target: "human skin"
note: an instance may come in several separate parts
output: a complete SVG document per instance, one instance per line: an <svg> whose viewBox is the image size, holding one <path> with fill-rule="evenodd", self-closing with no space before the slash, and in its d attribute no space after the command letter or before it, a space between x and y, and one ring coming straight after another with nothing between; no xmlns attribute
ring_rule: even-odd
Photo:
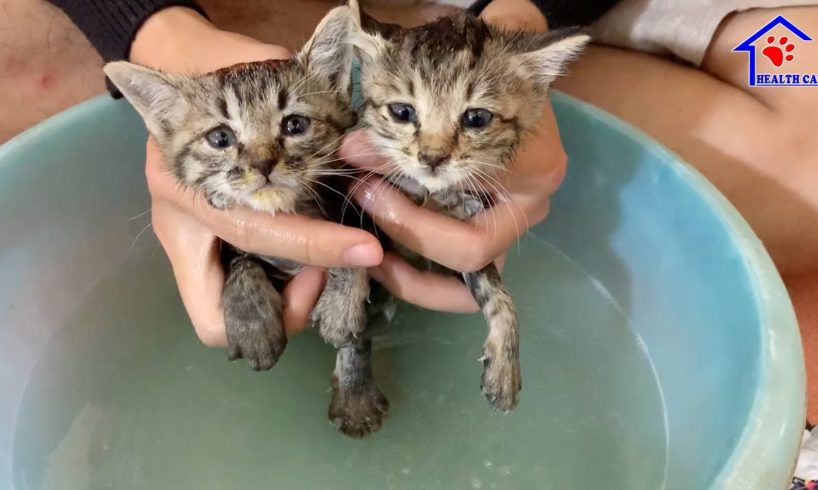
<svg viewBox="0 0 818 490"><path fill-rule="evenodd" d="M557 88L607 110L648 133L702 171L734 203L758 233L784 275L795 304L806 348L808 372L810 420L818 420L818 362L813 354L818 351L818 192L817 142L808 129L816 127L816 89L755 89L751 92L743 85L746 74L746 56L733 53L729 50L779 12L810 33L818 32L816 7L750 11L727 18L719 30L700 69L686 67L661 57L614 48L595 46L570 70L569 76L555 83ZM100 57L61 12L40 0L0 0L0 92L6 97L0 108L0 142L53 114L90 97L104 92ZM336 2L332 1L300 0L298 9L287 9L285 2L212 0L202 2L216 26L292 49L304 42L322 15ZM398 11L379 18L417 23L440 12ZM810 64L812 71L818 71L815 59L798 60ZM669 87L673 87L673 97L667 97Z"/></svg>

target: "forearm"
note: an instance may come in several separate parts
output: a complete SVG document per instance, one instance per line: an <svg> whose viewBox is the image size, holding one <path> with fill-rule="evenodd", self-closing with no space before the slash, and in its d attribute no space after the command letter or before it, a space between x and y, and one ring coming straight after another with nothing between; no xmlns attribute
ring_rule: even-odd
<svg viewBox="0 0 818 490"><path fill-rule="evenodd" d="M47 0L65 12L88 39L105 61L129 59L131 45L135 36L145 21L155 13L167 7L176 6L188 7L204 13L195 0Z"/></svg>

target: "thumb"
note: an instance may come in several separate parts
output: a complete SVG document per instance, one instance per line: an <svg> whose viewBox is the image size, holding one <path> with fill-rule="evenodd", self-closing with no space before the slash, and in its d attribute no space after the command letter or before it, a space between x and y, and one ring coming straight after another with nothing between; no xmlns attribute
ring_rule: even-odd
<svg viewBox="0 0 818 490"><path fill-rule="evenodd" d="M347 163L351 165L374 173L385 174L391 167L388 163L388 159L382 155L371 145L368 133L364 130L356 130L345 136L338 153L339 157Z"/></svg>

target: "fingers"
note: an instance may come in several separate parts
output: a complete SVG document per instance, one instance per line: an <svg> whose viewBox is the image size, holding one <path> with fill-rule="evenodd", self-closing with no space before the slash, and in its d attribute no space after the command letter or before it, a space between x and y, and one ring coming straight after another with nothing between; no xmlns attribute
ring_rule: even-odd
<svg viewBox="0 0 818 490"><path fill-rule="evenodd" d="M323 269L312 267L305 269L294 277L284 289L283 294L285 305L283 314L285 327L288 338L308 327L311 312L323 289L325 281L325 274Z"/></svg>
<svg viewBox="0 0 818 490"><path fill-rule="evenodd" d="M345 137L338 151L338 155L344 162L367 171L381 174L385 174L390 167L387 163L387 161L371 144L366 130L362 129L351 132Z"/></svg>
<svg viewBox="0 0 818 490"><path fill-rule="evenodd" d="M300 263L326 267L341 266L364 267L376 265L381 261L383 252L380 245L374 237L364 231L321 220L313 219L302 216L284 214L273 216L244 209L237 209L229 211L217 211L195 197L192 209L193 214L219 237L226 241L247 252L293 260Z"/></svg>
<svg viewBox="0 0 818 490"><path fill-rule="evenodd" d="M555 117L550 106L547 106L540 120L534 129L522 142L513 160L508 167L508 171L501 172L495 176L511 195L540 196L550 197L562 183L567 169L567 157L561 143Z"/></svg>
<svg viewBox="0 0 818 490"><path fill-rule="evenodd" d="M487 5L480 15L485 20L489 23L511 30L521 29L536 32L543 32L548 30L547 20L536 4L528 0L495 0Z"/></svg>
<svg viewBox="0 0 818 490"><path fill-rule="evenodd" d="M392 252L385 254L382 265L370 269L370 275L394 295L403 300L421 307L440 311L457 312L473 312L479 310L477 305L468 289L459 278L426 271L419 271Z"/></svg>
<svg viewBox="0 0 818 490"><path fill-rule="evenodd" d="M212 347L222 347L226 345L226 338L223 313L220 307L224 278L224 273L219 258L219 240L198 222L170 206L159 204L152 207L152 221L153 227L171 263L182 301L199 339L206 345Z"/></svg>
<svg viewBox="0 0 818 490"><path fill-rule="evenodd" d="M500 255L532 225L542 220L548 212L548 199L538 199L502 202L464 222L445 216L434 211L417 206L397 189L374 178L369 178L354 191L354 197L385 233L414 252L451 269L464 272L478 270Z"/></svg>
<svg viewBox="0 0 818 490"><path fill-rule="evenodd" d="M202 225L170 206L158 205L153 208L153 225L163 247L170 260L183 303L198 336L205 345L212 347L222 347L227 346L223 312L220 306L225 277L219 257L219 240ZM310 313L324 286L324 270L310 266L294 277L282 292L285 302L283 314L284 323L288 337L298 333L308 326Z"/></svg>
<svg viewBox="0 0 818 490"><path fill-rule="evenodd" d="M169 203L183 213L188 214L221 239L247 252L293 260L301 263L326 267L366 267L379 264L382 258L382 249L376 238L363 230L292 214L271 214L258 212L241 207L224 211L215 209L209 205L201 195L179 187L175 178L166 171L153 141L148 140L146 174L152 198Z"/></svg>

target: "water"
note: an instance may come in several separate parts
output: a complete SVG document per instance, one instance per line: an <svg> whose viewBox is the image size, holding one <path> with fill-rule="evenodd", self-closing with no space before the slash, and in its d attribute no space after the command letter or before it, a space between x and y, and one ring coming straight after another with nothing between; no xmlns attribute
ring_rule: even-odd
<svg viewBox="0 0 818 490"><path fill-rule="evenodd" d="M523 387L521 406L508 416L491 412L479 392L479 355L485 329L479 316L434 314L404 307L391 331L377 340L375 365L379 382L392 404L391 416L380 433L364 441L344 439L327 421L328 380L334 361L333 352L311 331L293 340L278 367L258 375L242 364L228 364L223 353L199 345L182 311L165 259L151 247L141 247L128 262L96 287L54 338L33 373L19 415L13 450L14 482L19 490L154 489L224 490L230 488L550 489L561 490L599 488L656 490L662 487L666 454L665 430L660 392L645 351L617 305L604 290L563 255L530 238L511 254L506 277L521 310Z"/></svg>

